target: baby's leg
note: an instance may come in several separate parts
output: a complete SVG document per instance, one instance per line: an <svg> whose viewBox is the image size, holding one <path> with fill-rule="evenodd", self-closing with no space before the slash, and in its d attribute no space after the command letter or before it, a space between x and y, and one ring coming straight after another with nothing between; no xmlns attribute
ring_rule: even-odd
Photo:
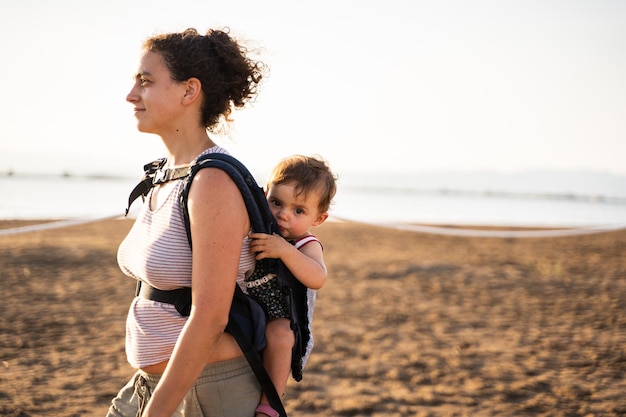
<svg viewBox="0 0 626 417"><path fill-rule="evenodd" d="M288 378L291 370L291 354L295 339L294 334L290 327L290 320L283 318L277 318L268 322L266 328L266 333L267 345L263 352L263 359L264 365L278 393L281 397L284 395ZM270 404L264 394L261 403L264 404Z"/></svg>

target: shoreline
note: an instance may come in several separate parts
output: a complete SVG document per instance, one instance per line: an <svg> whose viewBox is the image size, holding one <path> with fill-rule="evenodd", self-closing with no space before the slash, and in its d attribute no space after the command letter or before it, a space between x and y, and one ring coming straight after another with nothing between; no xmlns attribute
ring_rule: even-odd
<svg viewBox="0 0 626 417"><path fill-rule="evenodd" d="M325 223L340 223L353 224L359 226L387 228L394 228L397 226L419 226L456 229L485 230L556 230L586 228L599 228L606 227L606 231L613 230L620 230L617 228L623 226L626 230L626 224L606 224L566 225L545 225L541 224L533 225L509 224L485 224L441 222L428 222L410 221L406 222L398 221L378 222L374 221L360 220L331 214ZM83 224L102 222L113 220L135 220L133 213L129 213L128 218L122 213L104 216L83 216L58 218L0 219L0 230L46 224L50 225L54 223L67 223L67 227ZM65 225L59 225L59 228L66 227Z"/></svg>
<svg viewBox="0 0 626 417"><path fill-rule="evenodd" d="M517 193L503 186L487 188L484 192L458 190L453 193L454 187L446 187L438 191L410 190L421 183L404 178L406 188L397 183L394 188L384 188L383 184L396 184L378 178L367 182L368 188L364 189L346 184L339 192L331 211L331 217L345 217L351 220L364 220L371 223L399 222L429 224L482 225L502 227L577 227L620 223L626 225L626 206L611 199L595 198L602 193L592 193L590 199L562 198L557 199L513 198ZM6 192L12 197L6 200L0 209L0 218L7 220L30 220L50 218L63 219L96 216L106 217L116 214L123 215L129 194L139 178L133 181L104 179L50 178L42 182L32 178L21 181L5 180ZM34 204L32 200L33 192L39 192L43 201L49 201L45 205ZM90 202L99 200L102 194L109 197L95 208ZM564 196L577 193L563 189L557 194ZM525 192L525 196L538 195L542 193ZM433 184L425 181L424 186Z"/></svg>

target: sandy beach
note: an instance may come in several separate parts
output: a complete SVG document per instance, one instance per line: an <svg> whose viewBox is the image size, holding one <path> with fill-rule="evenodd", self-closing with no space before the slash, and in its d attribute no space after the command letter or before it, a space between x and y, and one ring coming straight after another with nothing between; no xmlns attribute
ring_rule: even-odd
<svg viewBox="0 0 626 417"><path fill-rule="evenodd" d="M351 223L329 222L314 230L324 243L330 275L327 285L319 292L314 324L316 345L302 382L290 381L285 403L290 416L391 416L395 417L510 416L626 416L626 230L556 238L496 238L447 236L401 231ZM78 226L0 237L0 271L3 298L0 310L0 415L14 417L59 417L104 416L112 397L133 373L124 355L124 322L135 284L121 273L116 262L116 249L132 224L130 220L108 220ZM3 221L0 228L14 227L31 223Z"/></svg>

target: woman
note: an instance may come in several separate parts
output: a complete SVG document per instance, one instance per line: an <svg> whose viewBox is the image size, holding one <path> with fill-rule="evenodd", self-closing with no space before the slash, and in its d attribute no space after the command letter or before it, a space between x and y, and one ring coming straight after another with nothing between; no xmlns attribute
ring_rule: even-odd
<svg viewBox="0 0 626 417"><path fill-rule="evenodd" d="M119 248L118 263L125 274L161 290L192 286L192 301L190 317L182 317L172 305L136 296L131 305L127 320L126 350L129 363L139 370L113 401L107 416L142 417L197 416L253 416L261 395L260 387L233 337L224 332L237 278L241 279L254 268L254 258L249 249L250 225L243 200L237 187L227 174L218 169L207 168L200 171L193 180L188 199L193 256L187 239L179 197L183 183L181 179L169 181L152 188L131 230ZM247 52L226 31L210 30L203 36L193 28L182 32L155 36L145 41L134 85L126 100L133 105L139 131L159 135L167 150L167 168L190 165L200 155L207 152L227 152L212 141L208 133L216 130L222 122L229 122L232 108L241 108L255 96L265 69L264 65L247 57Z"/></svg>

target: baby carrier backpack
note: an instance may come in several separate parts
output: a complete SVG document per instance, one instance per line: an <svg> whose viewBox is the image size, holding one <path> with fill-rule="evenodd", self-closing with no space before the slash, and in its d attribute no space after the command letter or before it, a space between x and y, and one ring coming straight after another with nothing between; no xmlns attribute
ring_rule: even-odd
<svg viewBox="0 0 626 417"><path fill-rule="evenodd" d="M145 197L153 186L172 180L184 178L185 183L180 198L183 209L185 226L190 246L192 246L187 200L192 179L200 169L211 167L221 169L229 175L238 187L242 195L250 220L252 232L269 234L279 233L277 224L271 213L263 190L245 166L235 158L227 154L219 153L206 153L190 166L172 169L164 169L166 159L160 159L144 166L144 175L141 181L130 194L126 211L126 216L133 201L140 196ZM235 338L246 357L272 407L285 417L287 416L279 396L263 365L260 353L265 346L265 315L260 305L250 296L245 294L237 284L226 330ZM309 342L311 335L308 307L308 292L306 287L297 280L280 259L266 258L256 261L254 274L261 277L267 274L275 274L290 315L291 327L295 335L291 368L293 378L297 381L301 381L305 358L308 357ZM191 288L183 288L167 291L159 290L139 281L136 294L152 300L173 304L181 315L188 316L191 308Z"/></svg>

